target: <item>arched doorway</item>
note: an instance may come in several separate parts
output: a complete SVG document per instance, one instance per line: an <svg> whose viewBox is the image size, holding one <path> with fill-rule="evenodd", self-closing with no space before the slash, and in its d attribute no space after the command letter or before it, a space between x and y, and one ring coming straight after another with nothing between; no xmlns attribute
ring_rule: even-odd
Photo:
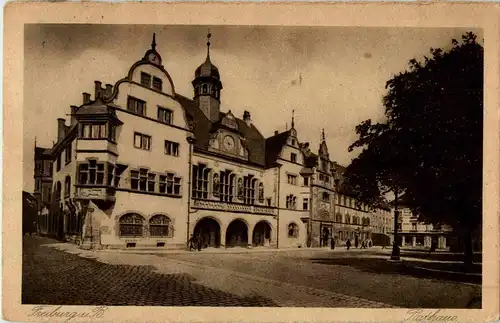
<svg viewBox="0 0 500 323"><path fill-rule="evenodd" d="M203 218L198 221L195 227L193 235L195 239L201 239L201 244L202 248L213 247L217 248L220 247L220 226L217 221L211 218Z"/></svg>
<svg viewBox="0 0 500 323"><path fill-rule="evenodd" d="M255 226L253 232L253 245L256 246L270 246L271 238L271 228L270 224L266 221L259 221Z"/></svg>
<svg viewBox="0 0 500 323"><path fill-rule="evenodd" d="M248 247L248 228L246 224L241 220L237 219L230 223L227 229L226 234L226 247L236 247L238 246L243 247Z"/></svg>

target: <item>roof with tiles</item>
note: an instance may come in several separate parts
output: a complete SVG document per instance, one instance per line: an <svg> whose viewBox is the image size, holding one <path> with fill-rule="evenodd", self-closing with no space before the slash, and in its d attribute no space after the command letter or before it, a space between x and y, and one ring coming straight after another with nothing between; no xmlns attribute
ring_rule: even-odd
<svg viewBox="0 0 500 323"><path fill-rule="evenodd" d="M221 120L227 115L223 112L220 112L218 121L212 123L197 106L194 101L176 93L176 99L185 109L188 116L188 119L193 129L196 140L195 143L195 148L202 150L208 151L210 136L211 133L222 126ZM244 140L244 144L249 153L249 162L262 166L266 166L266 140L257 128L252 124L248 124L242 119L235 117L239 133Z"/></svg>

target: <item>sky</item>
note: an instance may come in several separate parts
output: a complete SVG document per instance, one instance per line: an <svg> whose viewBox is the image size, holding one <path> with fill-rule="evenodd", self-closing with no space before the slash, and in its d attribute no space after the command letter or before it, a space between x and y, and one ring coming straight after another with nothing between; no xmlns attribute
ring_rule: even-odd
<svg viewBox="0 0 500 323"><path fill-rule="evenodd" d="M295 116L295 125L300 142L309 142L313 150L318 149L322 131L324 127L331 159L347 166L358 152L348 153L348 146L356 140L355 126L365 120L384 121L384 109L382 102L386 81L406 69L411 58L421 59L429 53L430 48L450 48L452 38L459 39L466 31L473 31L482 39L482 31L459 28L392 28L336 27L256 26L205 26L183 25L168 26L140 25L34 25L25 25L23 154L24 190L33 192L33 149L36 137L37 146L51 147L57 136L57 118L65 118L69 121L70 106L82 104L82 92L93 93L95 79L111 85L127 75L129 69L151 46L152 34L156 33L157 50L162 57L164 67L172 78L177 93L191 98L193 94L191 83L196 68L206 59L206 36L209 29L212 35L210 51L212 63L218 67L223 85L221 96L221 111L230 111L241 118L245 110L250 111L253 122L265 137L272 136L275 130L284 131L289 127L293 109Z"/></svg>

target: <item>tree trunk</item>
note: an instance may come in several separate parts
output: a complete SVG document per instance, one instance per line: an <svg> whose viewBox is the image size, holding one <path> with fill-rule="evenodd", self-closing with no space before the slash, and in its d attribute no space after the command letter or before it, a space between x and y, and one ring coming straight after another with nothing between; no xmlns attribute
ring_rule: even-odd
<svg viewBox="0 0 500 323"><path fill-rule="evenodd" d="M473 253L472 236L472 232L470 228L471 227L467 227L465 228L464 229L463 239L464 253L464 264L466 265L466 269L472 266L473 260Z"/></svg>

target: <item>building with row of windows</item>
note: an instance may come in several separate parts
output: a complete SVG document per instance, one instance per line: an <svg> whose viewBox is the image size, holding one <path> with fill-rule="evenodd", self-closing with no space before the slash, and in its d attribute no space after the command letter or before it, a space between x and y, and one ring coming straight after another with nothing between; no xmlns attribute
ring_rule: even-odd
<svg viewBox="0 0 500 323"><path fill-rule="evenodd" d="M420 221L417 215L412 212L407 201L403 195L398 202L399 215L398 228L398 243L402 248L429 249L434 242L435 247L439 249L449 249L449 245L456 237L451 227L447 225L439 225L427 224Z"/></svg>
<svg viewBox="0 0 500 323"><path fill-rule="evenodd" d="M327 246L333 237L340 245L348 239L359 241L372 239L373 234L387 234L390 230L390 211L384 207L372 212L365 206L358 206L347 188L341 184L343 168L330 159L324 131L318 152L313 152L308 144L300 141L293 116L290 129L265 139L246 110L241 118L221 109L221 93L223 88L218 68L211 62L209 33L206 60L194 72L192 99L177 93L172 79L163 66L154 37L151 47L140 60L133 64L125 76L112 85L95 81L94 96L83 92L81 105L71 107L71 120L58 119L58 138L50 149L35 147L35 196L39 202L39 231L75 242L85 247L108 248L143 247L184 248L192 236L201 241L203 247L240 247L258 246L278 248Z"/></svg>

